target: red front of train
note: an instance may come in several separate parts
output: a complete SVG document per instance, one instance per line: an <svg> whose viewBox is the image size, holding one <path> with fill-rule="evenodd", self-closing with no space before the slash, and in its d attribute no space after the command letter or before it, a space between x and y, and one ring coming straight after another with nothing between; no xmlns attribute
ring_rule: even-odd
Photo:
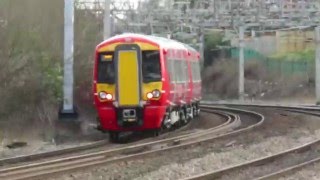
<svg viewBox="0 0 320 180"><path fill-rule="evenodd" d="M192 48L173 40L156 37L134 34L124 34L109 39L103 42L96 47L93 90L94 92L94 101L98 114L99 130L109 132L112 138L117 138L119 133L123 131L134 131L153 130L158 131L163 128L169 128L177 123L186 122L199 114L199 102L201 99L201 86L199 53Z"/></svg>

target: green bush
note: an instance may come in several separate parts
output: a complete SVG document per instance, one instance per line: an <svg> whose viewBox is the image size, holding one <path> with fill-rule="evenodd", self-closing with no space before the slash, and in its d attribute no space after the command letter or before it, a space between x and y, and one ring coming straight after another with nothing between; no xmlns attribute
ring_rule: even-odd
<svg viewBox="0 0 320 180"><path fill-rule="evenodd" d="M63 32L61 30L63 26L63 0L57 0L53 1L47 0L30 0L26 1L14 0L1 0L0 9L0 18L3 22L0 26L0 42L5 42L0 44L0 96L3 97L0 106L0 120L7 120L16 114L25 114L25 119L23 118L19 121L28 122L27 118L29 114L36 118L35 109L40 106L41 102L47 102L53 104L57 104L57 100L61 100L61 79L62 72L61 65Z"/></svg>
<svg viewBox="0 0 320 180"><path fill-rule="evenodd" d="M279 54L274 55L270 57L270 58L278 60L289 61L314 61L315 59L315 50L313 49L308 49L298 52L285 53Z"/></svg>

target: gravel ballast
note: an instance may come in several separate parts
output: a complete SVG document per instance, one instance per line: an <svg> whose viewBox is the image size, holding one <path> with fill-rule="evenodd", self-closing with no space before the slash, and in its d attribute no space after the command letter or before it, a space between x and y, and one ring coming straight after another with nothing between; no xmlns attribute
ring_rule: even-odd
<svg viewBox="0 0 320 180"><path fill-rule="evenodd" d="M312 165L308 166L305 168L290 175L282 176L284 177L279 178L279 180L295 180L300 179L298 180L302 179L311 180L319 180L320 178L320 163L319 163Z"/></svg>
<svg viewBox="0 0 320 180"><path fill-rule="evenodd" d="M247 146L237 146L227 149L220 153L210 153L203 157L194 159L183 163L175 163L165 166L161 167L159 170L145 174L135 179L162 179L158 177L166 177L169 179L179 179L203 173L210 171L221 169L227 166L234 165L261 157L271 155L284 150L289 149L306 142L310 142L320 137L320 131L316 134L311 136L306 132L301 131L301 132L296 131L295 133L302 137L297 139L288 137L272 137L265 141L260 143Z"/></svg>
<svg viewBox="0 0 320 180"><path fill-rule="evenodd" d="M73 137L66 140L66 142L60 144L53 141L51 142L46 142L42 141L38 138L25 138L27 137L16 138L15 141L19 141L26 142L28 145L19 148L11 149L7 147L7 143L0 143L0 159L5 158L9 158L17 156L47 152L63 149L86 145L97 141L98 140L108 140L108 135L95 130L90 129L89 135L77 137ZM173 137L179 135L187 134L192 132L201 131L213 127L217 126L226 121L220 116L214 114L202 113L200 117L191 122L186 126L179 129L162 135L156 138L147 137L139 134L131 135L130 144L144 143L152 141L156 139L160 140L161 139ZM123 146L123 145L108 144L106 148L111 148Z"/></svg>
<svg viewBox="0 0 320 180"><path fill-rule="evenodd" d="M314 140L320 137L320 131L317 130L320 126L317 118L298 114L287 114L286 112L272 111L265 111L268 116L268 120L263 128L258 130L253 133L243 135L225 140L218 141L214 143L185 149L186 150L177 150L176 152L164 153L156 157L110 165L81 172L77 172L67 175L56 177L58 179L179 179L202 173L209 171L216 170L250 160L277 153Z"/></svg>

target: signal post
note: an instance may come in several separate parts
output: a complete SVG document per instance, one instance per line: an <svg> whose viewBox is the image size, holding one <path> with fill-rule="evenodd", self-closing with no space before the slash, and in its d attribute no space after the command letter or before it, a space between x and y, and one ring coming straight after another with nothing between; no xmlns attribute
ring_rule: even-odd
<svg viewBox="0 0 320 180"><path fill-rule="evenodd" d="M315 61L316 65L315 82L316 82L316 104L319 105L320 105L320 26L318 26L318 28L317 26L315 30L316 48L316 54L315 58L316 57Z"/></svg>

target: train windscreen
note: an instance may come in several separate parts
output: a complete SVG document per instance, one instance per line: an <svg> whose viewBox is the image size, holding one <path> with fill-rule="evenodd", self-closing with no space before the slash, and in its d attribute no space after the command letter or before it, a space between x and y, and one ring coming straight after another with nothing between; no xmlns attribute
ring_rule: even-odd
<svg viewBox="0 0 320 180"><path fill-rule="evenodd" d="M142 51L142 67L143 81L146 83L152 82L156 82L161 81L162 76L161 75L161 68L160 59L160 55L159 51Z"/></svg>
<svg viewBox="0 0 320 180"><path fill-rule="evenodd" d="M113 57L114 53L104 53L99 55L98 66L98 83L103 83L114 84L115 82L115 73L114 62Z"/></svg>

